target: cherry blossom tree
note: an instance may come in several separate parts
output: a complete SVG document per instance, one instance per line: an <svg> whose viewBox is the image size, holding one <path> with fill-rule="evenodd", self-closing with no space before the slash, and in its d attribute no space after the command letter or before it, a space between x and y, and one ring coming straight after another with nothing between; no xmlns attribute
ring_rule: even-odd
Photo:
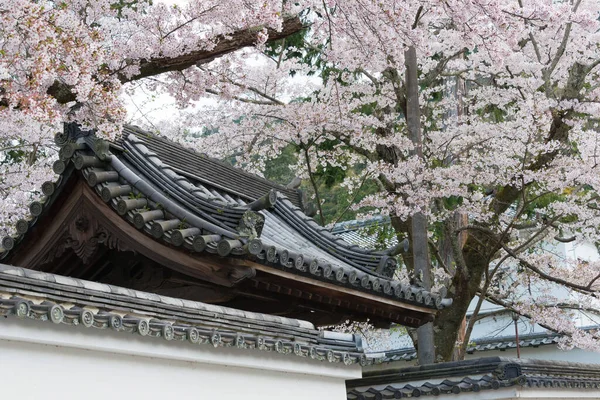
<svg viewBox="0 0 600 400"><path fill-rule="evenodd" d="M545 250L541 244L550 241L598 241L597 167L598 125L599 4L585 0L570 2L511 1L387 2L355 1L313 3L306 17L313 25L302 43L264 51L268 61L240 71L229 68L225 61L202 68L220 77L221 107L190 115L190 122L219 125L219 134L201 140L198 145L217 150L215 154L238 152L240 160L262 171L264 160L275 157L290 144L298 151L297 171L311 183L316 169L363 167L360 174L349 174L345 183L350 190L357 188L365 177L376 180L382 189L356 206L370 206L390 215L399 238L411 237L411 216L418 211L429 216L430 257L437 268L438 286L445 280L454 305L440 313L435 321L436 350L440 359L463 356L476 317L468 322L457 350L456 343L469 303L479 297L476 314L485 298L530 317L535 322L569 335L566 345L600 349L596 335L575 329L574 311L598 315L598 263L567 262ZM407 94L405 82L405 50L413 46L418 54L423 158L413 144L407 129ZM552 294L557 286L570 289L567 301ZM412 252L402 254L407 273L412 271ZM522 289L535 286L534 297ZM228 147L218 146L226 136ZM307 79L296 79L302 72Z"/></svg>
<svg viewBox="0 0 600 400"><path fill-rule="evenodd" d="M539 244L550 240L599 242L598 159L599 121L600 5L597 1L479 0L416 1L326 0L248 2L244 1L192 1L176 6L135 1L69 1L39 2L20 0L0 3L2 91L2 134L7 152L13 145L25 149L18 162L4 163L2 217L7 227L35 185L23 184L26 173L32 182L46 179L51 134L62 121L75 120L113 138L125 118L121 95L134 85L170 97L182 109L181 126L167 126L161 132L217 156L237 154L239 163L259 172L288 145L297 151L296 173L313 184L315 171L336 168L349 171L343 184L352 192L366 180L376 182L380 190L354 205L390 215L398 237L411 239L411 217L418 211L428 217L430 258L435 269L435 291L446 287L454 305L439 313L435 321L436 354L443 360L464 354L464 346L454 349L471 300L490 300L530 317L533 321L570 336L564 344L599 350L598 337L575 328L573 312L599 313L600 263L565 262ZM405 50L414 48L418 57L422 140L416 147L407 132L407 94L405 82ZM399 252L405 266L399 279L420 279L412 273L412 252ZM199 138L184 134L189 126L218 128L218 133ZM569 298L562 300L553 295L555 286L569 291ZM211 105L189 109L206 98L214 99ZM531 285L535 285L537 296L528 295ZM475 317L466 326L467 338Z"/></svg>
<svg viewBox="0 0 600 400"><path fill-rule="evenodd" d="M184 4L153 3L149 0L68 0L64 1L2 0L0 4L0 73L1 165L0 194L3 199L0 206L2 226L7 227L21 217L34 190L52 174L49 166L56 153L52 148L52 138L65 121L76 121L87 127L97 129L99 135L113 138L120 130L126 116L122 95L133 82L158 76L167 83L177 71L195 69L213 59L241 48L284 37L303 28L299 18L280 1L270 1L258 4L241 0L223 1L190 1ZM212 77L204 76L205 87L212 85Z"/></svg>

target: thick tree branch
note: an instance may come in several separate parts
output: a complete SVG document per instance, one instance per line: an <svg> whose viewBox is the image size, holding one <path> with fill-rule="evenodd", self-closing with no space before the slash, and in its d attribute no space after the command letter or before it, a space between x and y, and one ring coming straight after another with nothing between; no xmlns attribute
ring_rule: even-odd
<svg viewBox="0 0 600 400"><path fill-rule="evenodd" d="M117 71L109 71L109 74L115 74L122 83L126 83L172 71L181 71L196 65L204 64L224 55L231 53L242 48L254 45L259 28L253 27L233 33L225 38L217 38L217 45L210 50L197 50L175 57L161 57L139 60L139 73L130 77ZM285 38L306 28L297 15L284 20L281 31L276 31L268 28L269 42ZM56 99L59 103L64 104L76 100L75 94L69 86L59 81L55 81L53 85L48 89L47 93ZM137 60L132 60L129 64L134 64Z"/></svg>
<svg viewBox="0 0 600 400"><path fill-rule="evenodd" d="M537 275L546 280L552 282L568 287L581 292L588 293L594 293L598 291L591 288L591 287L596 278L589 285L579 285L551 275L544 272L536 266L521 258L511 249L507 246L501 243L503 249L516 260L524 267L536 273Z"/></svg>
<svg viewBox="0 0 600 400"><path fill-rule="evenodd" d="M493 278L502 265L509 257L505 256L501 261L497 263L491 271L487 270L486 269L484 286L483 287L478 295L478 301L475 308L468 321L463 343L461 345L459 352L459 359L464 359L468 345L468 342L474 328L475 323L480 319L479 315L484 301L486 297L485 296L493 279Z"/></svg>
<svg viewBox="0 0 600 400"><path fill-rule="evenodd" d="M200 50L192 52L176 57L160 58L156 58L148 60L141 60L140 65L140 73L130 78L122 75L118 75L121 82L127 82L141 79L145 77L157 75L166 72L183 70L195 65L207 63L217 58L242 48L254 45L258 31L255 27L236 32L223 39L218 41L217 45L211 50ZM268 29L269 41L276 41L298 32L305 28L305 27L297 16L285 20L281 31L276 31L272 29Z"/></svg>

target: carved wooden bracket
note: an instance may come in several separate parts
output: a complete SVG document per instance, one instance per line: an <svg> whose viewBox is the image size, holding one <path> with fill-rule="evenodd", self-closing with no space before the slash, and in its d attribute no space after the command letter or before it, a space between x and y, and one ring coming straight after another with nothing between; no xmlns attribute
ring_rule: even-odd
<svg viewBox="0 0 600 400"><path fill-rule="evenodd" d="M109 249L115 249L119 251L130 251L135 252L135 250L126 245L123 241L95 219L89 207L84 202L70 217L66 228L57 243L49 249L46 255L43 259L42 264L50 262L63 255L67 249L72 249L77 256L81 259L84 264L88 263L92 257L98 250L100 245L104 245Z"/></svg>
<svg viewBox="0 0 600 400"><path fill-rule="evenodd" d="M234 268L229 272L228 277L233 284L238 284L247 279L254 278L256 274L256 270L253 268L247 267L249 268Z"/></svg>

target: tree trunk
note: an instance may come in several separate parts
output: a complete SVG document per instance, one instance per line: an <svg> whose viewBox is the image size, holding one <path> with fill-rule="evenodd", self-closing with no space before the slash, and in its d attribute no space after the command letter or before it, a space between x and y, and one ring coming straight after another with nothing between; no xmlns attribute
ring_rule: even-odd
<svg viewBox="0 0 600 400"><path fill-rule="evenodd" d="M411 45L405 53L407 105L407 113L406 117L409 135L415 147L413 154L419 158L423 158L419 100L418 71L417 59L415 47ZM416 276L425 290L431 290L431 269L428 246L428 224L426 216L422 212L418 212L413 215L411 223L414 270ZM417 349L419 362L421 365L435 363L435 353L433 323L430 322L416 329L419 345Z"/></svg>
<svg viewBox="0 0 600 400"><path fill-rule="evenodd" d="M472 300L476 295L482 280L484 272L488 267L490 254L494 253L497 245L490 238L473 231L468 237L460 254L463 264L457 262L456 272L452 279L451 295L453 299L453 303L451 307L441 310L434 321L435 342L438 360L451 361L453 357L455 346L469 306ZM451 224L452 230L456 230L454 224Z"/></svg>
<svg viewBox="0 0 600 400"><path fill-rule="evenodd" d="M468 236L467 231L462 231L458 234L446 231L443 234L439 242L439 248L440 256L447 268L449 273L452 275L456 274L457 270L453 247L453 239L450 235L456 235L458 246L462 252ZM466 226L468 223L468 215L463 212L458 212L450 217L453 221L452 226L456 229ZM465 337L466 331L466 315L464 315L457 333L457 338L454 342L462 342L469 339ZM458 348L455 347L451 360L453 361L462 359Z"/></svg>

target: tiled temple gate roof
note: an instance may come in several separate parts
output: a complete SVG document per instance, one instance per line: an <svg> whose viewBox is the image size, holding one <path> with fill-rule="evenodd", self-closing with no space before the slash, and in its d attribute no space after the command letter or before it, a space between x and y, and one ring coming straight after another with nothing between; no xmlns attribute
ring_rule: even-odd
<svg viewBox="0 0 600 400"><path fill-rule="evenodd" d="M156 135L150 134L134 126L126 125L123 129L122 136L117 140L118 145L124 146L130 134L135 135L151 152L156 154L161 160L179 174L187 178L244 199L249 202L261 197L273 188L282 194L298 207L302 207L302 195L300 191L283 186L242 170L233 168L226 163L196 152L176 143Z"/></svg>
<svg viewBox="0 0 600 400"><path fill-rule="evenodd" d="M17 222L17 237L3 237L0 259L6 256L25 236L52 203L71 174L82 174L101 199L137 229L166 244L193 254L210 253L229 258L243 258L294 275L307 277L337 287L351 289L404 304L414 312L431 313L448 305L450 300L417 286L391 280L397 262L389 251L371 251L346 242L319 225L299 208L300 197L297 191L283 187L191 151L133 127L126 127L118 145L112 145L72 125L67 125L64 133L57 135L56 142L60 146L59 159L53 166L59 177L56 182L47 182L41 187L45 197L31 204L31 217Z"/></svg>

